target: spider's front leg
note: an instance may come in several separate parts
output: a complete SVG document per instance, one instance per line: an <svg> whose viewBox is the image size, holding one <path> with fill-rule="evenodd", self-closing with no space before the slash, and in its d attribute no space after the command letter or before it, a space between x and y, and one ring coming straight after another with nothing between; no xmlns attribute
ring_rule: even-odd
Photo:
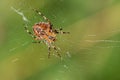
<svg viewBox="0 0 120 80"><path fill-rule="evenodd" d="M51 24L50 20L43 14L39 11L35 9L33 9L36 13L40 15L43 19Z"/></svg>

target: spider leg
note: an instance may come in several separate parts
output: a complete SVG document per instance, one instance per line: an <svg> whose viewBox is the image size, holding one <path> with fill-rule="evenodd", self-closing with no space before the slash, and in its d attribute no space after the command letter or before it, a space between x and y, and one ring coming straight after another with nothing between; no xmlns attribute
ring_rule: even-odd
<svg viewBox="0 0 120 80"><path fill-rule="evenodd" d="M27 24L24 28L29 35L34 38L35 38L35 37L32 32L29 31L27 26Z"/></svg>
<svg viewBox="0 0 120 80"><path fill-rule="evenodd" d="M50 53L51 55L50 51L51 53L51 48L50 44L46 41L43 42L48 46L48 58L50 58Z"/></svg>
<svg viewBox="0 0 120 80"><path fill-rule="evenodd" d="M64 29L60 28L61 29L57 30L55 28L54 32L58 34L69 34L71 32L65 32L61 31Z"/></svg>
<svg viewBox="0 0 120 80"><path fill-rule="evenodd" d="M41 41L34 41L31 43L41 43Z"/></svg>
<svg viewBox="0 0 120 80"><path fill-rule="evenodd" d="M43 17L43 19L51 24L50 20L43 14L39 11L35 9L32 9L37 13L42 17Z"/></svg>
<svg viewBox="0 0 120 80"><path fill-rule="evenodd" d="M55 47L57 46L53 46L53 45L46 42L46 43L48 46L48 58L50 58L50 53L51 55L50 51L51 53L51 48L53 48L57 54L57 56L61 57L60 53L58 52L58 48Z"/></svg>
<svg viewBox="0 0 120 80"><path fill-rule="evenodd" d="M48 58L50 58L51 47L49 45L48 50Z"/></svg>
<svg viewBox="0 0 120 80"><path fill-rule="evenodd" d="M55 47L57 46L52 46L55 51L56 51L58 57L59 56L61 59L61 54L59 53L57 48Z"/></svg>

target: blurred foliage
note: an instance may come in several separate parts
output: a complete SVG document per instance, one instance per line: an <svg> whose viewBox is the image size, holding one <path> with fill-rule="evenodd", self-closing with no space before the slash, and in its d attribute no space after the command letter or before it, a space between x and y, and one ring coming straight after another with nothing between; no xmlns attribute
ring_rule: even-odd
<svg viewBox="0 0 120 80"><path fill-rule="evenodd" d="M119 66L120 68L119 60L120 62L120 53L119 55L120 49L120 32L120 0L33 0L9 0L11 1L5 0L1 0L0 5L0 80L120 80L120 76L119 75L120 71ZM57 38L56 45L61 48L62 60L52 54L50 59L47 58L48 52L47 46L43 43L39 44L33 44L32 41L35 41L25 32L24 27L26 22L22 20L22 17L12 10L11 7L15 8L21 12L28 18L30 22L28 23L30 31L32 31L32 27L34 24L44 20L40 16L35 13L32 9L38 9L43 13L50 19L54 26L54 28L58 28L62 27L64 31L68 31L71 33L68 35L58 35ZM54 53L54 51L51 52Z"/></svg>

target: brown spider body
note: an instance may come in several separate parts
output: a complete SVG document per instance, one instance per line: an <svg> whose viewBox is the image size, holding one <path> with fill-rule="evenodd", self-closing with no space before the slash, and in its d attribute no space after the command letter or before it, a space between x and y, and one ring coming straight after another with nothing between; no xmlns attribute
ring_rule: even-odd
<svg viewBox="0 0 120 80"><path fill-rule="evenodd" d="M45 17L42 13L36 10L33 11L36 11L41 17L42 15L43 19L47 22L42 22L38 23L33 26L33 33L28 30L27 25L24 27L27 32L36 40L39 40L39 42L38 42L37 41L33 43L39 43L42 41L47 44L49 53L48 52L48 57L50 57L50 52L52 47L56 52L59 57L61 57L60 52L59 54L58 49L54 44L54 43L56 40L56 34L66 34L67 33L68 34L70 32L63 32L62 29L56 30L57 29L52 29L52 25L49 19Z"/></svg>
<svg viewBox="0 0 120 80"><path fill-rule="evenodd" d="M36 40L44 40L48 42L46 43L51 43L55 41L56 39L56 35L54 31L52 29L52 25L51 27L50 23L46 22L41 22L36 24L33 26L33 30L35 37L36 35Z"/></svg>

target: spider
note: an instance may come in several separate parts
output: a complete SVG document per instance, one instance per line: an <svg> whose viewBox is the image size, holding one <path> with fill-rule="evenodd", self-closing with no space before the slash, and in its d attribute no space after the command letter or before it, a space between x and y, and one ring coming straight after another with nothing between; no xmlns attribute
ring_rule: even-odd
<svg viewBox="0 0 120 80"><path fill-rule="evenodd" d="M59 34L67 34L70 32L63 32L62 29L63 28L61 28L57 30L58 29L53 29L53 25L50 21L45 15L44 17L44 13L43 15L40 11L34 9L32 9L46 21L44 22L40 22L33 25L33 33L28 30L27 26L24 27L27 33L33 37L35 41L36 40L38 40L33 43L40 43L42 40L48 47L48 57L49 59L51 52L50 54L51 48L54 49L58 56L61 57L61 55L58 51L58 49L54 44L54 43L56 40L56 35Z"/></svg>

